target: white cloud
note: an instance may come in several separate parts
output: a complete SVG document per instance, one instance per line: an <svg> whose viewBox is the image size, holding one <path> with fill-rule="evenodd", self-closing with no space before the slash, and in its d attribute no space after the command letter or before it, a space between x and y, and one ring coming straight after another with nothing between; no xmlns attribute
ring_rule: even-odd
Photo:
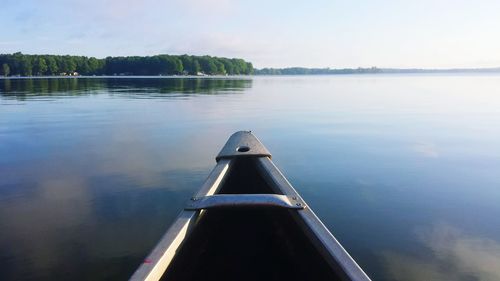
<svg viewBox="0 0 500 281"><path fill-rule="evenodd" d="M304 66L309 67L452 67L497 66L500 59L498 52L500 41L496 35L500 22L495 12L500 8L495 2L484 1L480 4L470 2L420 1L404 4L391 1L354 3L327 1L296 3L290 5L284 1L176 0L98 0L76 1L48 0L43 2L33 1L7 2L0 11L0 26L10 26L1 34L5 41L23 41L16 45L2 45L4 52L17 51L36 53L42 50L57 54L64 53L88 55L102 57L110 55L148 55L166 52L206 54L239 57L252 61L258 67ZM74 38L75 34L81 34L82 44L67 44L67 40ZM51 42L36 40L37 35L51 38ZM429 5L437 8L429 11Z"/></svg>

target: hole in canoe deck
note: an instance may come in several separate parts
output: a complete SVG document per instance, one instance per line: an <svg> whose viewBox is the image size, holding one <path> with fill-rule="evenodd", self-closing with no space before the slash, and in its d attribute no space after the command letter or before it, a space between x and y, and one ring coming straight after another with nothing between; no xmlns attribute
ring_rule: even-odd
<svg viewBox="0 0 500 281"><path fill-rule="evenodd" d="M247 152L251 149L247 146L240 146L239 148L238 146L236 150L239 152Z"/></svg>

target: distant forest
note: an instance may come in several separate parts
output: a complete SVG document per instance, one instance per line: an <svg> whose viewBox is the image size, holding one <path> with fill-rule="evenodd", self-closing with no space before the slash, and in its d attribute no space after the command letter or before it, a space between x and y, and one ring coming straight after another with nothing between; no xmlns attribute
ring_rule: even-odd
<svg viewBox="0 0 500 281"><path fill-rule="evenodd" d="M349 68L341 69L319 68L315 68L293 67L287 68L266 68L255 70L254 73L258 75L310 75L333 74L344 74L367 73L380 73L381 69L375 67L367 68L355 68L357 69Z"/></svg>
<svg viewBox="0 0 500 281"><path fill-rule="evenodd" d="M7 76L42 76L65 75L248 75L253 73L253 68L252 64L241 59L206 56L173 55L138 56L116 57L107 57L103 59L99 59L93 57L61 55L27 55L19 52L12 54L0 54L0 75Z"/></svg>
<svg viewBox="0 0 500 281"><path fill-rule="evenodd" d="M288 67L290 68L271 68L255 69L253 74L260 75L325 75L348 74L365 74L398 73L469 73L478 72L487 73L500 72L500 68L467 68L445 69L429 69L409 68L405 69L395 68L379 68L375 67L365 68L345 68L341 69L321 68Z"/></svg>
<svg viewBox="0 0 500 281"><path fill-rule="evenodd" d="M93 57L62 55L29 55L18 52L13 54L0 54L0 76L49 76L72 75L145 75L149 76L168 75L248 75L252 74L261 75L325 75L348 74L372 74L395 73L455 73L466 72L471 73L478 72L487 73L500 72L500 68L472 68L450 69L427 69L409 68L405 69L393 68L379 68L375 67L365 68L344 68L340 69L330 68L309 68L299 67L254 69L252 64L242 59L205 56L179 55L134 56L118 57L108 57L101 59Z"/></svg>

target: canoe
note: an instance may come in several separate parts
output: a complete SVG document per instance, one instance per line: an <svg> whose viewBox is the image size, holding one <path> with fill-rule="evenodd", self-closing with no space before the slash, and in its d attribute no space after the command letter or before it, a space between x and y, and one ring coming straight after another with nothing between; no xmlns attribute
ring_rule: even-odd
<svg viewBox="0 0 500 281"><path fill-rule="evenodd" d="M145 280L300 280L353 280L366 281L371 280L312 211L271 160L271 154L250 131L238 131L231 136L216 158L217 163L200 189L186 204L178 217L130 279L134 281Z"/></svg>

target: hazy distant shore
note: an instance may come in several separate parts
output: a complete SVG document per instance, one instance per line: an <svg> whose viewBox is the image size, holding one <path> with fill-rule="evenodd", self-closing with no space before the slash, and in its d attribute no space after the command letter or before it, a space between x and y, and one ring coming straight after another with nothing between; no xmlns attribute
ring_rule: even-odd
<svg viewBox="0 0 500 281"><path fill-rule="evenodd" d="M379 68L375 67L365 68L345 68L341 69L329 68L313 68L292 67L288 68L272 68L254 69L254 75L330 75L353 74L380 74L415 73L500 73L500 67L490 68L460 68L438 69L405 68Z"/></svg>

